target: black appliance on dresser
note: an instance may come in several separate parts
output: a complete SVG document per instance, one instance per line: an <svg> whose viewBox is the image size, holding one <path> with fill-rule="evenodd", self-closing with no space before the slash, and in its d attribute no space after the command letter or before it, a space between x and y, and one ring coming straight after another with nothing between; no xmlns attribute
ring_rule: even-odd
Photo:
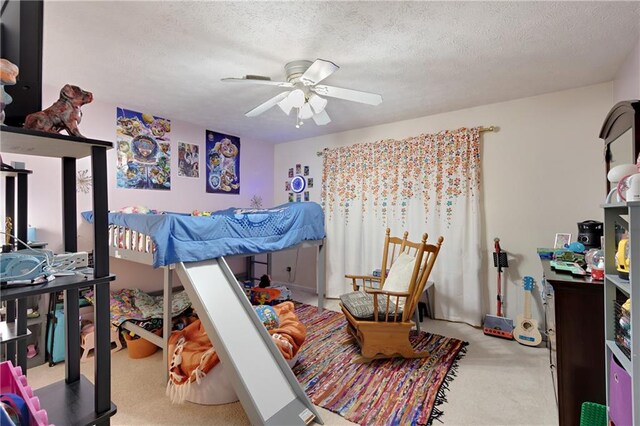
<svg viewBox="0 0 640 426"><path fill-rule="evenodd" d="M578 227L578 234L577 241L583 244L586 249L597 248L601 248L601 238L603 235L603 223L598 221L592 220L589 220L577 223Z"/></svg>

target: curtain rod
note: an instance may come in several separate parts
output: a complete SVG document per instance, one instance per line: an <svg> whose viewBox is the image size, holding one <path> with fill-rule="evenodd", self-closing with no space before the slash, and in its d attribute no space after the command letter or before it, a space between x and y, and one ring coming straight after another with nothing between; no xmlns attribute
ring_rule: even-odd
<svg viewBox="0 0 640 426"><path fill-rule="evenodd" d="M497 127L495 126L490 126L488 127L480 127L479 132L483 133L484 132L492 132L497 131ZM329 148L325 148L321 151L317 151L316 154L318 156L322 156L324 151L328 149Z"/></svg>

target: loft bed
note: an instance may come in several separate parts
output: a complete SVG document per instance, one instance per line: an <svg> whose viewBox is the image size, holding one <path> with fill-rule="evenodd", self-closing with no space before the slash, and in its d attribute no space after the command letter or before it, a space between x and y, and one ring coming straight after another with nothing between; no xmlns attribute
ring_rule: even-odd
<svg viewBox="0 0 640 426"><path fill-rule="evenodd" d="M252 256L257 254L270 253L288 249L316 247L316 281L319 311L323 310L326 285L325 280L326 260L324 246L325 242L324 215L321 206L312 202L299 203L288 203L268 209L247 209L231 208L197 216L178 213L146 214L130 213L108 213L109 232L108 239L110 256L121 259L153 266L164 270L163 289L163 333L162 338L130 321L122 323L122 327L137 334L161 348L163 352L164 366L168 366L167 342L171 332L173 277L174 264L181 262L194 262L236 255ZM83 218L93 224L93 212L82 212Z"/></svg>

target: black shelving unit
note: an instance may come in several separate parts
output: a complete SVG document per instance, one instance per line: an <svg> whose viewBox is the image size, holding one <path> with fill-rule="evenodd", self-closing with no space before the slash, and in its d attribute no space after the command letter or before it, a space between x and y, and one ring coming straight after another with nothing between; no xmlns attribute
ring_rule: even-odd
<svg viewBox="0 0 640 426"><path fill-rule="evenodd" d="M27 242L27 230L28 226L27 221L28 201L27 197L28 191L28 175L32 173L32 170L20 169L7 170L1 169L0 173L5 179L5 217L10 218L13 226L11 236L16 236L23 241ZM13 247L20 249L25 248L22 243L18 243ZM17 209L18 215L16 218L16 188L17 190ZM12 240L12 245L15 241L16 240Z"/></svg>
<svg viewBox="0 0 640 426"><path fill-rule="evenodd" d="M65 379L35 391L53 424L69 425L109 424L110 419L116 412L116 406L111 402L109 284L115 277L109 273L107 206L107 177L106 150L113 147L112 142L42 132L4 126L0 126L1 152L28 155L60 158L62 170L63 227L64 251L77 252L76 159L90 156L92 165L94 226L94 275L59 277L48 283L34 286L0 289L0 300L16 306L16 320L13 325L17 338L17 352L14 361L26 371L26 340L20 337L27 335L26 301L27 297L64 290L64 306L66 322ZM79 289L93 285L95 297L94 315L95 319L94 385L80 373ZM18 201L18 218L22 212Z"/></svg>

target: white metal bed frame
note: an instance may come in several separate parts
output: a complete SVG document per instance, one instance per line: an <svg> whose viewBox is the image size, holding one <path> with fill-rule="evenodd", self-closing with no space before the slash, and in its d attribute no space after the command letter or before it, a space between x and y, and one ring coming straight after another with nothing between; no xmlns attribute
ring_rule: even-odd
<svg viewBox="0 0 640 426"><path fill-rule="evenodd" d="M153 257L155 250L155 245L150 236L118 225L109 225L109 253L111 257L148 265L153 265ZM168 380L168 340L172 330L171 312L173 287L173 271L176 265L162 266L163 272L163 334L159 336L129 321L123 323L122 327L137 334L162 349L163 357L165 381ZM318 312L323 311L326 292L326 251L325 247L326 239L304 241L298 244L279 251L301 248L317 247L316 258L316 287L318 298ZM253 279L253 270L247 270L248 279ZM268 256L267 268L270 272L271 256ZM264 252L269 254L274 252Z"/></svg>

